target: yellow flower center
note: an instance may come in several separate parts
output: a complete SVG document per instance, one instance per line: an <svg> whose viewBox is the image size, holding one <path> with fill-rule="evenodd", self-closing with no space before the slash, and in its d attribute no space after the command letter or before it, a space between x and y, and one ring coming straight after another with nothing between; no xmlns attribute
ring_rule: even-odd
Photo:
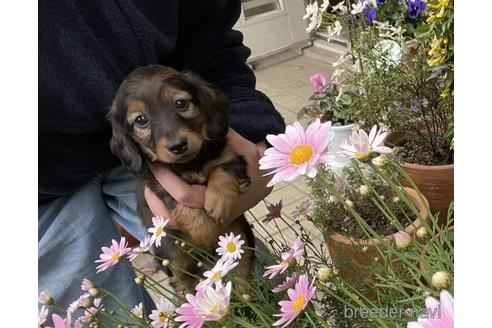
<svg viewBox="0 0 492 328"><path fill-rule="evenodd" d="M121 257L121 253L118 251L117 251L111 256L111 260L117 261Z"/></svg>
<svg viewBox="0 0 492 328"><path fill-rule="evenodd" d="M292 308L292 312L298 312L302 310L304 306L305 301L305 297L303 295L299 295L295 301L294 302Z"/></svg>
<svg viewBox="0 0 492 328"><path fill-rule="evenodd" d="M157 235L155 236L159 236L161 235L163 231L163 227L158 227L155 233Z"/></svg>
<svg viewBox="0 0 492 328"><path fill-rule="evenodd" d="M214 273L210 278L212 282L214 282L221 278L222 271L218 271Z"/></svg>
<svg viewBox="0 0 492 328"><path fill-rule="evenodd" d="M236 244L232 242L228 242L226 246L228 252L232 253L236 251Z"/></svg>
<svg viewBox="0 0 492 328"><path fill-rule="evenodd" d="M290 155L290 162L295 165L301 165L309 161L312 157L314 153L313 148L309 145L300 145L293 149Z"/></svg>
<svg viewBox="0 0 492 328"><path fill-rule="evenodd" d="M219 308L217 304L214 304L211 309L211 312L215 314L218 313Z"/></svg>
<svg viewBox="0 0 492 328"><path fill-rule="evenodd" d="M161 323L163 323L167 320L167 316L166 313L162 312L161 312L159 316L159 319Z"/></svg>
<svg viewBox="0 0 492 328"><path fill-rule="evenodd" d="M370 155L371 155L372 151L372 147L369 147L368 151L363 153L358 151L356 151L354 155L358 160L363 161L368 160Z"/></svg>

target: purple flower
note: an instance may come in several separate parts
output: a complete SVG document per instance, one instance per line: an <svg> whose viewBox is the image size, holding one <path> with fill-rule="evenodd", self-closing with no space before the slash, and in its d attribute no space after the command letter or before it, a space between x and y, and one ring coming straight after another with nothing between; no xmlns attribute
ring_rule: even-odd
<svg viewBox="0 0 492 328"><path fill-rule="evenodd" d="M421 107L419 103L415 101L411 101L411 107L412 111L416 113L417 112L419 111Z"/></svg>
<svg viewBox="0 0 492 328"><path fill-rule="evenodd" d="M417 19L422 13L426 8L426 4L421 0L412 0L408 2L407 7L408 16L412 19Z"/></svg>
<svg viewBox="0 0 492 328"><path fill-rule="evenodd" d="M386 0L376 0L377 5L380 6L385 4Z"/></svg>
<svg viewBox="0 0 492 328"><path fill-rule="evenodd" d="M394 110L396 114L401 114L403 111L403 109L400 103L395 103L395 105Z"/></svg>
<svg viewBox="0 0 492 328"><path fill-rule="evenodd" d="M365 7L362 12L370 23L372 23L376 18L377 12L376 8L372 7Z"/></svg>

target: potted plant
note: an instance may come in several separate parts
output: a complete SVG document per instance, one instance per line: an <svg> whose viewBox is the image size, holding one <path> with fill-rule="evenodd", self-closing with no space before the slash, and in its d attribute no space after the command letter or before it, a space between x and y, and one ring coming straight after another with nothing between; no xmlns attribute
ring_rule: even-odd
<svg viewBox="0 0 492 328"><path fill-rule="evenodd" d="M364 284L370 284L379 265L383 265L380 254L385 248L384 242L403 247L400 243L410 243L410 238L422 225L422 221L429 222L425 198L421 198L416 191L409 187L399 188L391 187L375 170L368 166L345 166L340 173L335 173L328 168L322 169L311 183L312 193L312 198L315 204L314 222L324 230L324 235L333 265L338 268L340 276L349 281ZM392 170L385 170L384 176L393 176L396 182L398 178ZM413 210L405 203L404 199L411 202L415 206Z"/></svg>
<svg viewBox="0 0 492 328"><path fill-rule="evenodd" d="M341 142L350 136L355 127L348 117L347 112L348 107L351 106L352 98L352 92L343 92L342 87L342 82L339 75L335 75L328 83L326 77L321 73L315 73L310 78L310 82L315 90L309 99L311 104L301 109L298 115L298 119L305 119L309 121L313 121L319 118L322 123L328 121L332 121L332 130L334 133L333 139L330 145L329 153L334 156L334 160L329 163L333 168L340 168L348 163L348 159L339 155Z"/></svg>
<svg viewBox="0 0 492 328"><path fill-rule="evenodd" d="M433 213L440 213L440 222L444 221L449 205L454 197L453 102L453 56L454 22L453 1L401 1L358 1L348 7L342 2L334 6L325 6L320 14L308 16L311 21L319 19L319 24L309 24L320 29L327 29L329 36L339 34L341 29L348 29L348 51L334 64L339 74L344 74L344 87L352 92L350 105L343 112L347 118L363 128L368 128L377 123L394 132L388 139L388 144L397 147L400 160L408 175L427 198Z"/></svg>

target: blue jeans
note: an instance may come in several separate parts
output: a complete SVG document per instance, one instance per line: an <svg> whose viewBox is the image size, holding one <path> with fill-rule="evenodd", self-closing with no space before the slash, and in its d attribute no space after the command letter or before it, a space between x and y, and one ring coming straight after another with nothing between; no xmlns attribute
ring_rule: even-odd
<svg viewBox="0 0 492 328"><path fill-rule="evenodd" d="M120 237L114 225L113 219L139 240L143 240L147 233L136 211L136 179L123 166L110 171L99 175L72 195L62 197L39 207L38 230L38 291L48 289L57 304L65 308L82 294L80 287L83 278L86 278L114 294L130 309L139 302L143 302L146 313L155 307L150 297L145 290L134 282L135 273L129 266L122 263L96 275L96 260L101 252L101 247L111 245L111 238L119 241Z"/></svg>

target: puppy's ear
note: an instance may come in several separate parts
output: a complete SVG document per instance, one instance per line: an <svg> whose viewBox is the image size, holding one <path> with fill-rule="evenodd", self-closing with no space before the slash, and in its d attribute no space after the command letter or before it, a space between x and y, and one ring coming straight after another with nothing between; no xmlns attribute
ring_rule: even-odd
<svg viewBox="0 0 492 328"><path fill-rule="evenodd" d="M138 175L142 168L142 158L136 146L133 141L128 135L129 127L126 121L126 113L127 111L123 99L124 97L119 96L120 90L114 101L111 109L107 115L107 118L112 126L112 137L110 141L110 149L133 174Z"/></svg>
<svg viewBox="0 0 492 328"><path fill-rule="evenodd" d="M186 72L187 79L192 88L192 92L197 97L200 107L207 117L207 133L209 138L216 141L224 139L228 131L229 122L228 109L229 103L224 93L215 88L192 73Z"/></svg>

